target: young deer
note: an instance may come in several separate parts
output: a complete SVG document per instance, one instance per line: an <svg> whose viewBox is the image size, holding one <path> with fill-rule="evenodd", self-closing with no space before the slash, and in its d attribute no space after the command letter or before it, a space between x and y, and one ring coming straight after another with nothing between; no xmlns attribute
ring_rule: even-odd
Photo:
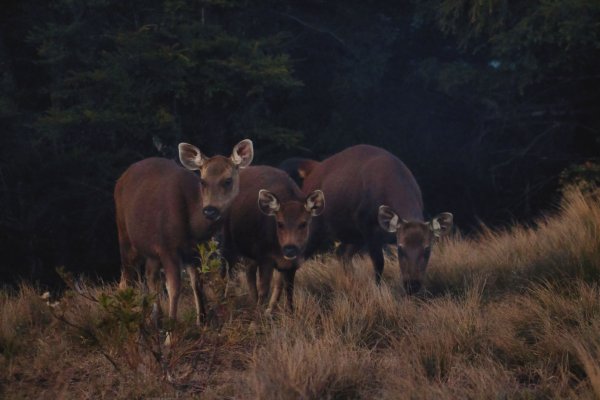
<svg viewBox="0 0 600 400"><path fill-rule="evenodd" d="M224 244L226 257L232 262L240 256L249 260L250 264L245 271L252 303L263 304L266 300L274 269L278 271L268 310L275 306L283 289L287 294L287 306L290 312L293 308L293 290L295 273L302 263L305 248L310 236L313 218L321 214L324 208L325 202L323 194L320 190L316 190L307 195L303 194L298 187L285 172L268 166L256 166L245 169L240 175L240 193L234 202L224 228ZM257 269L259 281L258 288L256 283Z"/></svg>

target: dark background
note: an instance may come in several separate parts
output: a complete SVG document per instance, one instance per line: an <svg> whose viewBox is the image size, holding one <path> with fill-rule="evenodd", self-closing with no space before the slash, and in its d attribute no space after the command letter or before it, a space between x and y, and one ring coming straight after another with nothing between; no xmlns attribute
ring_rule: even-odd
<svg viewBox="0 0 600 400"><path fill-rule="evenodd" d="M117 177L133 162L149 156L175 157L179 141L191 142L208 154L229 153L236 142L247 137L255 141L255 164L276 164L288 157L299 156L321 159L355 143L369 143L384 147L400 157L414 173L423 190L428 214L451 210L460 229L468 233L482 221L492 226L505 226L517 220L526 222L557 204L559 186L578 174L596 171L600 144L600 3L596 0L511 1L507 0L318 1L142 0L4 0L0 6L0 281L7 282L26 277L47 285L55 282L54 267L63 265L72 270L113 280L119 268L112 190Z"/></svg>

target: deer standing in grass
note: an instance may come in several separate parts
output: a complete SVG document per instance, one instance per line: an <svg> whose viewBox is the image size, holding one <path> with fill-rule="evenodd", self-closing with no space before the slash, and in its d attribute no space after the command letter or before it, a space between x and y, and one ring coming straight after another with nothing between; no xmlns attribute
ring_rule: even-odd
<svg viewBox="0 0 600 400"><path fill-rule="evenodd" d="M282 164L286 171L296 178L303 180L302 189L305 194L317 188L322 190L327 199L327 206L321 219L315 222L315 233L311 238L307 251L307 256L315 252L328 239L342 241L336 252L345 267L353 255L366 248L374 266L376 283L380 283L384 262L382 247L387 243L396 242L398 251L398 256L404 287L407 293L414 293L420 290L429 258L433 239L449 232L453 222L453 216L449 213L441 213L429 221L424 221L422 196L419 186L409 169L396 157L384 149L368 145L357 145L346 149L320 162L306 159L291 159Z"/></svg>
<svg viewBox="0 0 600 400"><path fill-rule="evenodd" d="M197 315L196 321L199 325L206 315L202 283L198 272L193 263L196 254L195 250L197 243L209 239L219 228L234 199L239 191L239 172L251 163L253 156L253 144L247 138L236 145L230 157L221 156L205 157L196 146L185 143L179 144L179 158L185 169L168 159L148 158L131 165L118 180L114 191L117 224L122 266L120 287L124 288L132 282L138 274L140 265L145 262L145 274L150 291L155 294L160 293L160 267L164 270L167 285L170 318L176 319L180 287L181 267L186 268L191 281Z"/></svg>
<svg viewBox="0 0 600 400"><path fill-rule="evenodd" d="M304 250L309 239L313 217L320 215L325 205L324 195L319 189L305 195L286 173L278 169L266 166L252 166L240 172L240 192L234 201L224 226L224 245L226 258L232 263L239 257L244 257L251 262L245 271L251 300L255 304L262 304L266 301L274 269L278 271L267 310L268 313L275 307L283 290L287 293L287 310L293 311L293 291L295 274L303 260ZM259 281L258 288L256 281L258 272Z"/></svg>

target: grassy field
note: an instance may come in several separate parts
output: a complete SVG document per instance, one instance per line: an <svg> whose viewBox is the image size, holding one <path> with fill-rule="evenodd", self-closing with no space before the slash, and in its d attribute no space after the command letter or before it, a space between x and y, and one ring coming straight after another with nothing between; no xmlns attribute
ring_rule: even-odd
<svg viewBox="0 0 600 400"><path fill-rule="evenodd" d="M600 199L571 190L559 210L529 227L515 226L502 231L485 230L471 238L454 237L435 247L428 272L427 292L418 297L403 296L397 263L390 257L386 262L384 285L376 288L369 260L354 258L353 273L346 276L338 262L329 255L306 263L297 275L295 315L277 314L272 320L257 316L246 303L246 289L241 277L230 284L227 299L218 302L224 283L215 278L210 282L212 324L199 330L193 325L194 310L188 286L183 295L179 322L172 325L174 344L164 347L164 333L154 328L150 317L151 301L138 290L119 292L114 285L94 286L82 284L59 299L44 300L33 287L24 284L18 293L0 293L0 397L4 399L35 398L203 398L320 399L371 398L394 399L529 399L600 398Z"/></svg>

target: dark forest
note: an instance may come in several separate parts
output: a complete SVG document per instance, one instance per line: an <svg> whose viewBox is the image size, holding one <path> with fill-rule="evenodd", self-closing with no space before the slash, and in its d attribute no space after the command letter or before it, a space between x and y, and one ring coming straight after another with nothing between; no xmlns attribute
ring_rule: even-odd
<svg viewBox="0 0 600 400"><path fill-rule="evenodd" d="M255 164L277 165L288 157L323 158L358 142L381 146L398 156L412 170L422 189L428 215L452 210L458 229L467 234L483 224L499 228L516 221L527 222L554 207L563 186L581 179L595 180L599 177L600 117L600 2L593 0L508 1L416 0L399 2L338 0L270 1L199 0L57 0L51 1L5 0L0 7L0 240L2 252L0 283L24 277L49 285L56 281L55 268L59 266L91 276L114 279L120 271L112 189L119 175L132 163L149 156L176 157L177 144L186 140L210 155L227 152L242 138L252 138L256 151Z"/></svg>

